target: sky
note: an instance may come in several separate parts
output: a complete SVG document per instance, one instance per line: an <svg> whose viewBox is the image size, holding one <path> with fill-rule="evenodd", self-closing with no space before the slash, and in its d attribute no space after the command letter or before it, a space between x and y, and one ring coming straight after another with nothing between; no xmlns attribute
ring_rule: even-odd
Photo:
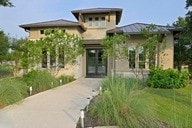
<svg viewBox="0 0 192 128"><path fill-rule="evenodd" d="M123 10L122 17L119 25L117 26L122 26L137 22L163 25L172 24L180 16L184 17L187 11L185 8L185 0L10 0L16 7L4 7L0 6L0 27L4 32L12 37L19 38L24 38L28 36L28 33L23 30L19 25L37 22L49 21L53 20L64 19L74 21L76 21L75 17L72 15L71 11L77 9L96 8L100 7L113 8L113 7L118 8L122 8Z"/></svg>

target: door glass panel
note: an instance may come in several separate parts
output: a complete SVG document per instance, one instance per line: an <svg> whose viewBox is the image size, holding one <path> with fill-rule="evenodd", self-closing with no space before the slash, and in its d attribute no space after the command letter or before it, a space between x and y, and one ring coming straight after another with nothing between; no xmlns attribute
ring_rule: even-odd
<svg viewBox="0 0 192 128"><path fill-rule="evenodd" d="M105 74L106 72L106 60L102 58L103 52L103 50L98 50L98 74Z"/></svg>
<svg viewBox="0 0 192 128"><path fill-rule="evenodd" d="M88 73L96 73L96 50L88 50Z"/></svg>
<svg viewBox="0 0 192 128"><path fill-rule="evenodd" d="M130 69L135 68L135 54L136 56L135 47L133 46L131 46L127 49L129 49L129 67Z"/></svg>

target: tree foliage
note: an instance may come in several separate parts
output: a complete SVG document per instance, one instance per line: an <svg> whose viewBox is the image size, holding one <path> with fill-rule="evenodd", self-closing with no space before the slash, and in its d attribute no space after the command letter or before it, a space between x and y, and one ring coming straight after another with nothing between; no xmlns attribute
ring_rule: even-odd
<svg viewBox="0 0 192 128"><path fill-rule="evenodd" d="M64 59L65 63L67 63L71 61L76 59L76 57L82 54L83 54L84 50L83 45L83 39L79 37L80 36L74 34L70 34L66 32L65 31L60 29L56 29L52 30L53 29L47 29L45 32L45 37L40 39L39 41L42 46L42 48L44 48L48 51L54 50L58 47L63 49L64 53ZM59 56L55 54L55 57Z"/></svg>
<svg viewBox="0 0 192 128"><path fill-rule="evenodd" d="M13 7L12 1L11 3L10 0L0 0L0 6L9 7Z"/></svg>
<svg viewBox="0 0 192 128"><path fill-rule="evenodd" d="M1 63L7 59L7 56L9 48L9 37L3 32L5 31L0 30L0 61Z"/></svg>
<svg viewBox="0 0 192 128"><path fill-rule="evenodd" d="M152 24L148 26L147 27L142 29L140 33L142 34L140 35L143 35L145 39L139 44L138 43L138 47L141 46L143 47L144 51L145 57L151 59L157 54L159 59L159 55L163 50L166 46L166 39L163 37L165 36L161 31L156 28L154 24ZM156 65L160 66L159 63L159 62L157 62L158 64Z"/></svg>
<svg viewBox="0 0 192 128"><path fill-rule="evenodd" d="M178 27L180 27L184 28L183 31L180 32L177 39L175 40L174 45L174 62L175 68L176 66L178 70L181 71L181 69L182 65L186 65L190 64L190 63L192 59L192 51L191 53L192 49L192 45L190 41L190 39L187 28L187 22L185 18L181 17L179 17L177 21L173 23L173 26Z"/></svg>
<svg viewBox="0 0 192 128"><path fill-rule="evenodd" d="M31 40L25 39L13 40L13 42L11 46L12 51L9 56L10 60L14 62L14 68L15 74L21 69L38 69L38 65L43 62L42 61L43 56L42 51L45 50L49 52L54 52L54 55L51 57L57 58L58 56L56 49L57 48L61 48L64 52L64 58L65 64L71 62L76 59L76 57L84 53L83 46L83 40L79 37L76 35L72 35L63 31L64 30L56 29L49 29L45 31L45 37L42 38L38 40Z"/></svg>
<svg viewBox="0 0 192 128"><path fill-rule="evenodd" d="M101 44L104 46L104 57L110 57L114 62L113 66L114 72L115 74L115 61L113 60L126 60L129 62L127 63L132 70L137 78L142 71L139 71L141 70L137 68L139 67L135 67L132 65L130 56L131 54L134 56L132 61L139 60L138 56L134 54L129 52L129 48L128 47L132 45L127 41L132 38L129 35L125 34L115 34L111 36L108 36L104 39L103 39ZM148 27L142 30L140 34L144 37L144 38L143 42L141 39L140 43L136 43L135 46L136 46L134 50L137 51L142 47L144 51L143 52L144 56L143 54L144 60L143 61L146 61L146 58L150 58L152 55L154 58L155 54L156 54L160 52L161 49L162 51L164 47L165 49L166 44L166 41L162 32L157 29L154 25L149 25ZM158 51L157 49L156 51L156 48L160 50ZM145 65L146 62L144 62Z"/></svg>
<svg viewBox="0 0 192 128"><path fill-rule="evenodd" d="M104 47L104 53L103 57L109 57L113 59L120 59L127 58L127 55L128 51L127 46L125 42L130 39L129 35L125 34L115 34L112 36L108 36L104 39L102 40L101 45L105 46Z"/></svg>

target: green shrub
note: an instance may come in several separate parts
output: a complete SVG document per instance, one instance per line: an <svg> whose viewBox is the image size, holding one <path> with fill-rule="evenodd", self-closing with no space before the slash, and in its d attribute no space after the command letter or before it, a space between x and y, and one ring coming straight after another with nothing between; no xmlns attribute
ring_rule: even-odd
<svg viewBox="0 0 192 128"><path fill-rule="evenodd" d="M33 88L33 94L36 93L37 93L53 88L59 86L59 81L47 71L36 71L34 70L32 71L27 74L23 76L23 80L27 83L28 86L32 86Z"/></svg>
<svg viewBox="0 0 192 128"><path fill-rule="evenodd" d="M6 78L7 79L2 79L0 82L0 101L1 105L5 106L8 105L12 104L21 100L27 95L27 87L26 83L16 79Z"/></svg>
<svg viewBox="0 0 192 128"><path fill-rule="evenodd" d="M100 119L101 124L112 125L117 125L121 128L126 128L131 127L129 128L140 127L153 127L155 126L154 121L150 113L150 109L147 105L147 99L143 99L142 96L143 95L142 86L141 82L137 79L132 78L128 78L121 76L117 76L113 77L107 77L102 83L103 89L102 93L98 98L97 96L96 102L91 105L90 107L90 111L92 115L96 118Z"/></svg>
<svg viewBox="0 0 192 128"><path fill-rule="evenodd" d="M185 71L181 72L178 71L173 69L168 69L164 70L161 68L153 68L155 69L151 69L149 75L147 82L147 85L151 87L158 88L165 88L170 89L175 88L179 88L187 86L189 83L189 73Z"/></svg>
<svg viewBox="0 0 192 128"><path fill-rule="evenodd" d="M61 76L57 79L62 83L59 84L64 84L74 81L76 79L72 76L65 75ZM61 80L62 81L60 81L60 80Z"/></svg>

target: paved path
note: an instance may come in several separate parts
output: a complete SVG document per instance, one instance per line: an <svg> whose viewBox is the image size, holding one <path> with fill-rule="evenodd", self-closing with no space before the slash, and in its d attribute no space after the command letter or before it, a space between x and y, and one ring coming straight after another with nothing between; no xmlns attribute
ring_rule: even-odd
<svg viewBox="0 0 192 128"><path fill-rule="evenodd" d="M94 89L98 90L99 86L99 82L102 79L98 79L82 78L63 86L37 94L33 96L27 98L23 101L20 103L13 105L7 107L1 110L0 111L0 128L75 128L77 122L80 114L80 109L84 108L87 104L87 97L91 96L92 92L93 88Z"/></svg>

